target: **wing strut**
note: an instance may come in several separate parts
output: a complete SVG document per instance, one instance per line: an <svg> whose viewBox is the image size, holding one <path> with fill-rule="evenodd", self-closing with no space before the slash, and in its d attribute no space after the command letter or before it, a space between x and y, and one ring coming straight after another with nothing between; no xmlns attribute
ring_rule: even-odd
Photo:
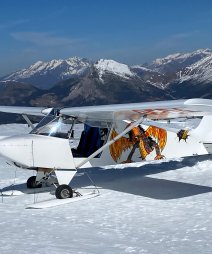
<svg viewBox="0 0 212 254"><path fill-rule="evenodd" d="M33 129L34 129L34 125L33 124L30 120L27 115L23 114L22 115L23 117L29 126Z"/></svg>
<svg viewBox="0 0 212 254"><path fill-rule="evenodd" d="M144 120L145 116L143 116L140 118L127 128L113 139L112 140L108 142L100 148L95 152L89 156L89 157L82 161L77 165L76 164L76 169L80 168L82 166L101 152L120 138L124 136L124 135L130 131L136 126L138 125Z"/></svg>

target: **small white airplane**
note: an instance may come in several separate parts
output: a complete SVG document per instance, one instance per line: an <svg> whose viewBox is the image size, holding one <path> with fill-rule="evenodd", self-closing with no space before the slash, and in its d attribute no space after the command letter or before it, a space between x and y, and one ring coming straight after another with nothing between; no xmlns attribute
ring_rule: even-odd
<svg viewBox="0 0 212 254"><path fill-rule="evenodd" d="M85 168L97 166L112 165L119 163L141 162L143 160L147 160L182 157L212 153L212 100L206 99L189 99L187 100L179 100L124 104L78 107L56 109L52 108L34 107L4 106L0 106L0 111L3 112L21 114L32 129L32 131L28 134L0 138L0 154L9 162L20 168L37 171L37 175L30 177L27 181L27 188L41 188L43 183L53 183L57 186L55 194L58 199L64 199L73 197L73 191L69 184L79 168ZM189 129L170 128L170 122L179 118L189 119L195 117L201 119L200 124L194 129ZM84 124L84 129L79 140L78 146L72 147L76 142L76 138L74 134L75 129L78 123ZM42 120L35 126L32 123L28 116L43 116ZM163 123L165 119L168 123Z"/></svg>

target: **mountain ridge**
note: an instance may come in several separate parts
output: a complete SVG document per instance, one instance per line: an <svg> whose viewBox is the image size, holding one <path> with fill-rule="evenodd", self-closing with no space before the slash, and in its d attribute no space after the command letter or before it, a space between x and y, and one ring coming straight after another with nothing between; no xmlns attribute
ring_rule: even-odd
<svg viewBox="0 0 212 254"><path fill-rule="evenodd" d="M3 77L1 80L5 81L9 80L22 82L26 83L30 83L35 86L41 89L48 89L52 87L52 84L56 84L59 81L82 75L90 65L90 61L85 58L73 57L65 60L60 59L58 60L52 60L48 62L38 61L28 67Z"/></svg>
<svg viewBox="0 0 212 254"><path fill-rule="evenodd" d="M190 53L180 53L172 54L166 57L158 59L149 64L142 65L134 65L130 66L111 59L103 59L93 62L87 59L74 57L63 60L62 59L45 62L39 61L29 67L4 77L0 81L0 92L1 105L49 106L59 107L68 106L79 106L137 102L164 100L198 97L212 99L212 51L209 49L201 49ZM48 79L48 83L43 87L41 83Z"/></svg>

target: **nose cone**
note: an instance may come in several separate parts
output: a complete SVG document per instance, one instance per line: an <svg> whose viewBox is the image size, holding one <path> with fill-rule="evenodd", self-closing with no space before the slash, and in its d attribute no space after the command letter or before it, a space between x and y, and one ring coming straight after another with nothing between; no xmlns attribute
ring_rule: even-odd
<svg viewBox="0 0 212 254"><path fill-rule="evenodd" d="M32 167L33 165L32 146L33 141L25 135L19 135L21 136L16 136L0 138L0 155L7 159L8 160L16 163L24 167Z"/></svg>

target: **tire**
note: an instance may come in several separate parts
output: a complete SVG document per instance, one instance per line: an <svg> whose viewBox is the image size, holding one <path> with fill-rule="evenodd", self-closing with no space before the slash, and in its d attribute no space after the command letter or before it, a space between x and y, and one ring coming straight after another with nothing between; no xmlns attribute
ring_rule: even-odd
<svg viewBox="0 0 212 254"><path fill-rule="evenodd" d="M36 176L31 176L27 181L27 188L31 188L29 189L34 188L41 188L42 186L41 182L40 184L36 184Z"/></svg>
<svg viewBox="0 0 212 254"><path fill-rule="evenodd" d="M59 185L56 190L55 193L55 195L57 199L61 199L72 198L73 196L73 192L72 188L68 185L62 184L64 185Z"/></svg>

